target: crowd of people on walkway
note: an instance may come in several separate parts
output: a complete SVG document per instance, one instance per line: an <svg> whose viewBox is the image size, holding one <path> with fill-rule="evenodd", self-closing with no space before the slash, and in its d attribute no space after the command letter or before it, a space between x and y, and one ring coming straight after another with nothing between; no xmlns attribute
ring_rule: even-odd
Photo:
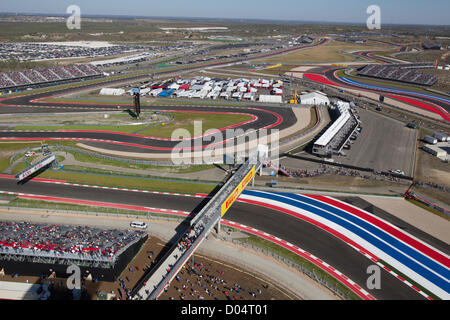
<svg viewBox="0 0 450 320"><path fill-rule="evenodd" d="M405 179L398 178L389 174L384 174L381 172L373 171L375 172L367 172L341 167L330 166L322 164L316 169L311 170L303 169L298 169L288 168L281 166L282 169L286 172L292 177L297 178L305 178L316 177L326 175L335 175L355 177L366 179L384 181L400 183L407 183Z"/></svg>
<svg viewBox="0 0 450 320"><path fill-rule="evenodd" d="M197 239L199 235L203 232L204 228L203 225L197 225L188 231L182 238L179 242L178 245L178 249L184 253L187 249L188 250Z"/></svg>
<svg viewBox="0 0 450 320"><path fill-rule="evenodd" d="M431 182L427 182L415 181L414 184L415 186L422 187L442 192L446 192L450 193L450 187L436 184L436 183Z"/></svg>

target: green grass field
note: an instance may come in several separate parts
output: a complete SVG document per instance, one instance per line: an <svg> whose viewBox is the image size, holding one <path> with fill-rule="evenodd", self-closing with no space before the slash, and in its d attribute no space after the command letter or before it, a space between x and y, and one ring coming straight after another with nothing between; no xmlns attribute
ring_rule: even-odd
<svg viewBox="0 0 450 320"><path fill-rule="evenodd" d="M194 121L202 121L202 134L209 129L221 129L225 127L252 119L250 115L230 114L188 113L173 113L174 120L166 125L161 124L156 126L148 125L118 125L104 126L82 125L64 125L59 126L51 125L40 125L36 126L32 125L24 125L16 126L14 130L48 130L52 131L63 130L95 130L110 131L124 133L137 133L144 136L150 136L162 138L171 138L173 130L180 128L188 130L193 136L194 132Z"/></svg>
<svg viewBox="0 0 450 320"><path fill-rule="evenodd" d="M11 201L6 205L9 207L41 209L61 211L67 211L77 213L81 212L85 212L105 214L142 216L142 218L147 217L147 212L138 211L104 207L96 207L79 205L73 204L52 202L39 200L34 200L15 198L17 199L11 198ZM156 217L176 219L184 219L184 217L180 217L175 215L168 215L157 213L148 213L148 217Z"/></svg>
<svg viewBox="0 0 450 320"><path fill-rule="evenodd" d="M214 168L214 165L201 165L178 167L168 167L151 165L130 163L106 159L88 155L83 153L74 151L69 151L74 156L75 160L85 163L87 165L94 164L99 164L108 165L120 168L129 168L147 170L158 170L162 172L181 173L189 173L202 171Z"/></svg>
<svg viewBox="0 0 450 320"><path fill-rule="evenodd" d="M140 132L141 135L152 136L164 138L171 138L173 131L179 128L188 130L193 137L194 135L194 121L202 121L202 134L210 129L221 129L227 126L247 121L252 119L252 117L247 115L231 114L202 114L180 113L174 113L174 120L169 125L154 127Z"/></svg>
<svg viewBox="0 0 450 320"><path fill-rule="evenodd" d="M36 147L40 145L40 143L39 142L33 143L15 143L3 142L1 143L0 144L0 173L4 172L10 165L10 157L14 155L17 152L23 149L25 149L29 147Z"/></svg>
<svg viewBox="0 0 450 320"><path fill-rule="evenodd" d="M102 175L83 173L79 173L59 171L46 171L38 175L39 178L45 178L49 179L62 180L73 183L114 187L137 189L141 189L153 191L157 191L194 194L197 193L210 193L217 186L208 184L198 184L190 182L176 181L149 180L134 178ZM25 165L21 162L13 169L13 175L25 169Z"/></svg>
<svg viewBox="0 0 450 320"><path fill-rule="evenodd" d="M93 130L110 131L124 133L133 133L140 130L145 129L149 125L113 125L109 126L103 125L99 126L91 125L60 125L62 126L54 125L47 125L49 126L42 125L38 126L28 125L22 125L14 128L16 130L47 130L51 131L64 130Z"/></svg>

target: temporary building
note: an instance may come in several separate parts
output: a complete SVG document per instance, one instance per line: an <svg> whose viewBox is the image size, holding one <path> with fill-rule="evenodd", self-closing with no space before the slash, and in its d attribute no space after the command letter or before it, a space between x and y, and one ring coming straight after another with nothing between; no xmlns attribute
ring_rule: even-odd
<svg viewBox="0 0 450 320"><path fill-rule="evenodd" d="M160 93L164 91L162 88L157 88L159 89L155 89L150 92L150 95L154 97L158 96Z"/></svg>
<svg viewBox="0 0 450 320"><path fill-rule="evenodd" d="M119 89L113 88L102 88L100 91L100 95L109 95L116 96L125 94L125 90L123 89L117 88Z"/></svg>
<svg viewBox="0 0 450 320"><path fill-rule="evenodd" d="M173 94L174 90L173 89L169 89L167 90L166 90L160 93L158 96L163 97L168 97Z"/></svg>
<svg viewBox="0 0 450 320"><path fill-rule="evenodd" d="M197 91L201 90L205 87L202 85L196 85L198 84L192 86L192 90Z"/></svg>
<svg viewBox="0 0 450 320"><path fill-rule="evenodd" d="M141 89L140 92L141 96L143 96L149 93L152 89L150 88L144 88L146 89Z"/></svg>
<svg viewBox="0 0 450 320"><path fill-rule="evenodd" d="M260 95L259 97L259 101L265 103L282 103L282 96L278 95Z"/></svg>
<svg viewBox="0 0 450 320"><path fill-rule="evenodd" d="M330 101L326 95L318 93L319 92L311 92L313 93L309 93L302 95L300 95L300 100L301 104L312 105L329 105Z"/></svg>
<svg viewBox="0 0 450 320"><path fill-rule="evenodd" d="M232 96L232 98L237 99L241 99L243 95L243 93L241 92L235 92Z"/></svg>
<svg viewBox="0 0 450 320"><path fill-rule="evenodd" d="M273 89L275 95L282 95L283 94L283 90L276 88Z"/></svg>
<svg viewBox="0 0 450 320"><path fill-rule="evenodd" d="M226 92L224 92L220 94L220 97L223 98L228 99L226 100L230 99L232 93L228 91Z"/></svg>
<svg viewBox="0 0 450 320"><path fill-rule="evenodd" d="M444 142L449 141L449 136L447 134L438 132L435 132L434 134L434 138L435 138L440 142Z"/></svg>
<svg viewBox="0 0 450 320"><path fill-rule="evenodd" d="M178 90L174 92L174 95L177 97L181 97L182 93L186 91L184 90Z"/></svg>
<svg viewBox="0 0 450 320"><path fill-rule="evenodd" d="M168 88L171 89L178 90L180 87L180 85L176 83L171 84Z"/></svg>
<svg viewBox="0 0 450 320"><path fill-rule="evenodd" d="M246 99L251 101L255 101L256 94L253 92L247 92L249 93L245 93L243 97L243 99Z"/></svg>

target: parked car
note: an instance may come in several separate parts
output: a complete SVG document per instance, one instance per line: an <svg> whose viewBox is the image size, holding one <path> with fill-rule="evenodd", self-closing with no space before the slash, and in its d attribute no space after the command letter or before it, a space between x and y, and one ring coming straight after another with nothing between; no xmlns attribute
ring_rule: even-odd
<svg viewBox="0 0 450 320"><path fill-rule="evenodd" d="M143 229L147 229L148 226L147 225L145 222L134 221L130 223L130 225L132 228Z"/></svg>

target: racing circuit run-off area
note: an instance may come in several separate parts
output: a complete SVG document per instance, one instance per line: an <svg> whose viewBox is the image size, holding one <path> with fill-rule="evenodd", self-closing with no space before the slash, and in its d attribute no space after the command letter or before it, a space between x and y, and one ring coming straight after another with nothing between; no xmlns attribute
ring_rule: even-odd
<svg viewBox="0 0 450 320"><path fill-rule="evenodd" d="M284 0L276 3L216 2L206 6L198 0L182 6L173 1L161 4L132 0L126 3L102 0L57 7L47 0L38 3L2 3L0 38L0 299L6 308L11 301L94 303L108 299L107 308L95 308L103 314L128 301L140 301L140 306L169 319L188 318L283 318L283 312L314 311L348 312L346 300L353 300L351 313L366 300L390 301L404 312L450 298L450 167L450 31L447 2L410 1L405 9L395 2L353 5L329 0L307 4Z"/></svg>

